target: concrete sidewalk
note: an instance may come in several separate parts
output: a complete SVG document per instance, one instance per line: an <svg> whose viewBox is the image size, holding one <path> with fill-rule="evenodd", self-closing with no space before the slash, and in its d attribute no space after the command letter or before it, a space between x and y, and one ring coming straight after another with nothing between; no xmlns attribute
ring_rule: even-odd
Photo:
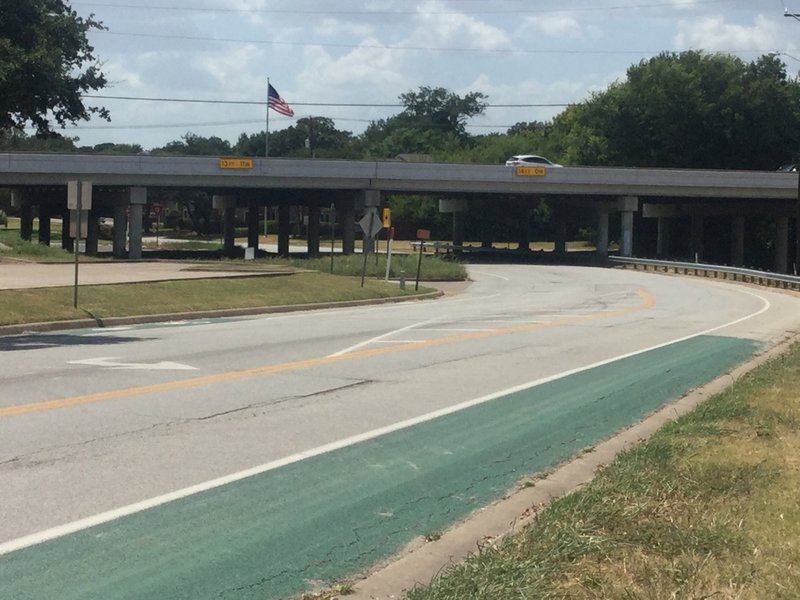
<svg viewBox="0 0 800 600"><path fill-rule="evenodd" d="M177 261L147 261L143 262L81 262L78 269L80 285L109 284L154 281L246 276L265 274L257 271L200 270L203 265ZM47 263L0 261L0 289L15 289L74 286L75 263Z"/></svg>

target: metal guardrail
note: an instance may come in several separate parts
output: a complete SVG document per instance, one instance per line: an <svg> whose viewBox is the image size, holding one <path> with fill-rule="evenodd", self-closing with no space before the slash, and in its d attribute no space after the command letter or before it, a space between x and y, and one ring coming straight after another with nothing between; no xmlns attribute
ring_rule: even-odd
<svg viewBox="0 0 800 600"><path fill-rule="evenodd" d="M800 277L750 269L708 264L684 262L677 262L638 258L608 257L611 263L635 269L649 270L660 272L699 276L718 279L737 281L770 287L775 287L783 289L800 290Z"/></svg>
<svg viewBox="0 0 800 600"><path fill-rule="evenodd" d="M614 265L618 265L635 269L648 270L656 272L698 276L717 279L749 283L763 286L800 291L800 277L789 275L744 268L710 264L659 260L652 259L609 256L607 261ZM460 246L445 242L411 241L412 251L418 252L421 244L424 251L431 248L437 255L441 252L449 254L456 250L467 252L491 252L491 250L472 246Z"/></svg>

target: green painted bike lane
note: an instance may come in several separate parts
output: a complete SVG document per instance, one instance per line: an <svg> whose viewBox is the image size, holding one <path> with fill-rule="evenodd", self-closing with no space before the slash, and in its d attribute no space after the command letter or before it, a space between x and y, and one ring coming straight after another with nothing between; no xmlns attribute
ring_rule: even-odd
<svg viewBox="0 0 800 600"><path fill-rule="evenodd" d="M296 595L317 584L346 578L395 553L416 536L437 532L504 494L519 478L551 467L752 356L759 346L751 340L703 336L615 362L486 402L464 410L141 512L57 539L0 556L0 598L11 600L64 600L277 599Z"/></svg>

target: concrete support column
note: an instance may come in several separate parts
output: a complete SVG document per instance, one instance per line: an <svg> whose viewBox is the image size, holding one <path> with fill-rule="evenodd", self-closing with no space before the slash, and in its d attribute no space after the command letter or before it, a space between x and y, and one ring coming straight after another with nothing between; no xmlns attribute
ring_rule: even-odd
<svg viewBox="0 0 800 600"><path fill-rule="evenodd" d="M342 228L342 250L344 255L352 255L355 251L355 209L354 200L348 200L337 203L337 212L340 216L340 221Z"/></svg>
<svg viewBox="0 0 800 600"><path fill-rule="evenodd" d="M32 239L33 225L33 208L31 199L28 193L21 190L12 190L12 206L19 208L20 216L20 238L29 241Z"/></svg>
<svg viewBox="0 0 800 600"><path fill-rule="evenodd" d="M49 246L51 242L51 218L52 214L51 207L47 204L42 203L39 207L39 221L38 242L43 245Z"/></svg>
<svg viewBox="0 0 800 600"><path fill-rule="evenodd" d="M618 199L618 208L621 212L621 228L620 255L624 257L633 257L633 230L634 214L638 209L638 197L634 196L625 196Z"/></svg>
<svg viewBox="0 0 800 600"><path fill-rule="evenodd" d="M492 225L493 221L492 217L493 213L489 199L484 199L481 208L482 213L481 226L481 249L491 249L493 246L493 234Z"/></svg>
<svg viewBox="0 0 800 600"><path fill-rule="evenodd" d="M130 214L129 219L129 251L128 255L130 259L138 260L142 258L143 218L143 211L147 201L147 187L130 187L129 210Z"/></svg>
<svg viewBox="0 0 800 600"><path fill-rule="evenodd" d="M85 254L88 256L96 256L98 253L99 238L100 222L99 212L93 209L88 211L87 220L87 230L85 233Z"/></svg>
<svg viewBox="0 0 800 600"><path fill-rule="evenodd" d="M788 247L789 221L788 217L781 216L776 219L775 248L774 269L776 273L784 274L788 272Z"/></svg>
<svg viewBox="0 0 800 600"><path fill-rule="evenodd" d="M290 237L291 233L290 210L290 206L287 204L281 204L278 208L278 255L282 257L289 257L290 253Z"/></svg>
<svg viewBox="0 0 800 600"><path fill-rule="evenodd" d="M607 210L600 210L598 214L597 239L596 252L597 257L601 259L606 259L608 256L609 230L609 214Z"/></svg>
<svg viewBox="0 0 800 600"><path fill-rule="evenodd" d="M452 213L453 218L452 243L456 246L463 246L464 242L464 214L469 208L469 201L462 199L439 199L439 212L444 213ZM461 253L460 247L454 252Z"/></svg>
<svg viewBox="0 0 800 600"><path fill-rule="evenodd" d="M561 210L556 209L553 214L554 218L554 254L557 256L565 256L567 252L567 225L565 217Z"/></svg>
<svg viewBox="0 0 800 600"><path fill-rule="evenodd" d="M247 217L247 248L254 248L257 252L259 245L259 219L261 212L259 206L253 203L248 204Z"/></svg>
<svg viewBox="0 0 800 600"><path fill-rule="evenodd" d="M62 224L61 245L62 249L72 253L74 250L74 241L72 237L70 237L71 217L71 211L66 208L62 214Z"/></svg>
<svg viewBox="0 0 800 600"><path fill-rule="evenodd" d="M321 207L317 206L308 206L308 228L307 239L308 257L318 257L320 254L320 238L321 230L320 223Z"/></svg>
<svg viewBox="0 0 800 600"><path fill-rule="evenodd" d="M735 216L732 218L731 251L731 261L734 266L739 267L743 266L744 262L744 249L745 227L745 216Z"/></svg>
<svg viewBox="0 0 800 600"><path fill-rule="evenodd" d="M234 196L226 195L213 195L212 200L212 208L221 211L222 215L223 239L223 255L229 258L233 257L235 253L235 221L236 199Z"/></svg>
<svg viewBox="0 0 800 600"><path fill-rule="evenodd" d="M112 254L114 258L124 258L126 255L126 240L128 224L127 205L120 203L114 204L113 214L114 224L113 228L112 249Z"/></svg>
<svg viewBox="0 0 800 600"><path fill-rule="evenodd" d="M530 211L528 206L521 206L519 213L519 224L517 233L518 251L525 252L530 252Z"/></svg>
<svg viewBox="0 0 800 600"><path fill-rule="evenodd" d="M659 217L657 221L657 248L656 253L658 258L667 258L670 254L670 229L671 219L667 217Z"/></svg>
<svg viewBox="0 0 800 600"><path fill-rule="evenodd" d="M691 227L689 257L690 261L702 262L704 259L704 217L697 215L693 215L691 218Z"/></svg>
<svg viewBox="0 0 800 600"><path fill-rule="evenodd" d="M464 212L453 212L452 215L452 244L457 247L453 249L455 254L461 254L463 246L465 241L464 236Z"/></svg>

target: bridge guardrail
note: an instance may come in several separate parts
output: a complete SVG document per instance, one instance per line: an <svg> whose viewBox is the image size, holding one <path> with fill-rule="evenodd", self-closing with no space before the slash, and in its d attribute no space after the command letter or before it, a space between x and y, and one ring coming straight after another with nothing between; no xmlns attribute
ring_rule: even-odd
<svg viewBox="0 0 800 600"><path fill-rule="evenodd" d="M661 272L700 276L718 279L745 282L770 287L800 291L800 277L744 268L698 263L669 261L639 258L609 257L611 263L633 268Z"/></svg>

